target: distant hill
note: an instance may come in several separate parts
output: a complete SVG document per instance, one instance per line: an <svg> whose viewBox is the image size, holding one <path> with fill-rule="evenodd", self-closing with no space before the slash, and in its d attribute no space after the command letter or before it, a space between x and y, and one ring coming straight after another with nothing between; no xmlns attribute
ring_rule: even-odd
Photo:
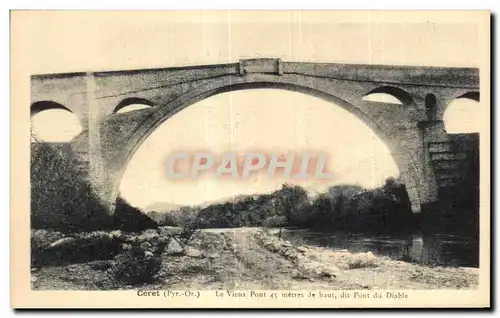
<svg viewBox="0 0 500 318"><path fill-rule="evenodd" d="M153 211L160 212L166 212L179 209L182 205L175 204L167 202L156 202L152 204L147 206L144 210L146 211L144 212L149 212Z"/></svg>
<svg viewBox="0 0 500 318"><path fill-rule="evenodd" d="M263 192L265 193L245 194L239 194L231 196L225 197L220 198L212 201L206 201L196 204L192 205L186 204L183 205L166 202L156 202L148 206L142 210L146 213L154 211L161 213L178 210L182 207L188 206L195 207L203 209L213 205L222 204L230 202L235 204L243 201L250 197L257 199L263 196L267 195L271 195L275 192Z"/></svg>
<svg viewBox="0 0 500 318"><path fill-rule="evenodd" d="M229 202L237 202L241 201L250 196L257 197L259 195L246 195L240 194L240 195L221 198L213 201L208 201L193 205L185 205L175 204L167 202L156 202L152 204L147 206L144 210L145 212L149 212L153 211L158 212L166 212L170 211L177 210L184 206L191 206L196 207L203 208L207 207L211 205L224 203Z"/></svg>

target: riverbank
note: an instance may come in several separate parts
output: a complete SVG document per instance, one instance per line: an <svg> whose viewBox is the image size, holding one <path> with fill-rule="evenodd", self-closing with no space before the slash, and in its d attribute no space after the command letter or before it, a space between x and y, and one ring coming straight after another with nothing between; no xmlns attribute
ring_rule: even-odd
<svg viewBox="0 0 500 318"><path fill-rule="evenodd" d="M143 233L129 234L115 232L104 235L106 242L120 242L107 250L110 256L90 260L67 261L63 264L51 263L32 265L32 288L39 290L105 290L128 289L260 289L329 290L364 289L473 289L477 287L479 270L472 268L444 267L432 267L376 256L370 252L358 253L303 244L295 244L279 238L269 231L253 228L203 230L195 234L190 242L173 253L171 249L173 230L148 230ZM147 256L154 254L158 271L150 282L130 283L118 281L109 274L123 258L123 249L128 250L134 243L145 250L140 252ZM64 242L65 239L53 234L53 241ZM157 248L160 244L168 245L165 250ZM53 242L47 242L47 246L58 246ZM47 248L44 255L52 252Z"/></svg>

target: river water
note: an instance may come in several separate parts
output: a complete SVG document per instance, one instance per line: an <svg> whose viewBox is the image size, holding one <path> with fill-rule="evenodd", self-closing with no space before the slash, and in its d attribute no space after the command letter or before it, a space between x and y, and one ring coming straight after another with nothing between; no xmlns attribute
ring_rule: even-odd
<svg viewBox="0 0 500 318"><path fill-rule="evenodd" d="M299 229L284 229L282 232L282 238L298 244L306 244L327 247L336 250L347 250L351 252L366 252L370 251L375 255L388 257L395 260L400 260L404 259L404 255L410 255L412 259L418 262L446 266L479 267L479 242L476 238L444 234L400 236L388 236L357 234L335 233L322 233Z"/></svg>

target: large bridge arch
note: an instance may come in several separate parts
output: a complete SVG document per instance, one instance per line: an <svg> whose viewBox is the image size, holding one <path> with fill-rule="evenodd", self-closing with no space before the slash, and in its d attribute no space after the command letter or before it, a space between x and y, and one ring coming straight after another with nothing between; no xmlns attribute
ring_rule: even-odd
<svg viewBox="0 0 500 318"><path fill-rule="evenodd" d="M116 199L121 180L129 162L137 150L153 131L175 114L195 103L215 95L232 91L265 88L294 91L323 99L352 113L372 130L388 148L398 167L402 178L406 186L414 211L419 213L421 204L426 203L428 194L425 187L427 183L422 159L424 155L421 136L416 124L408 120L406 114L408 105L380 105L360 100L366 92L366 86L360 86L354 85L348 86L321 79L313 79L298 75L284 76L277 76L266 74L249 74L245 76L226 76L207 81L188 90L151 111L145 112L141 119L132 129L118 132L114 131L103 134L103 138L110 138L106 145L111 145L118 134L122 134L121 152L107 157L106 170L107 195L109 202L113 203Z"/></svg>
<svg viewBox="0 0 500 318"><path fill-rule="evenodd" d="M146 138L162 123L174 114L195 102L220 93L236 90L258 88L270 88L285 89L304 93L330 101L354 114L374 131L389 149L404 181L415 213L422 210L440 214L433 203L440 203L439 190L447 187L455 174L460 175L460 171L453 170L443 174L437 172L449 163L439 162L452 147L453 142L446 133L443 123L443 115L450 102L458 97L477 98L479 90L479 68L377 65L301 62L289 62L276 58L259 58L224 64L113 71L87 72L31 75L31 104L42 101L53 101L65 106L80 119L83 132L71 140L71 145L96 193L113 214L113 207L122 175L131 157ZM366 95L375 93L393 94L402 104L363 99ZM137 100L150 102L148 107L127 112L117 112L117 107Z"/></svg>

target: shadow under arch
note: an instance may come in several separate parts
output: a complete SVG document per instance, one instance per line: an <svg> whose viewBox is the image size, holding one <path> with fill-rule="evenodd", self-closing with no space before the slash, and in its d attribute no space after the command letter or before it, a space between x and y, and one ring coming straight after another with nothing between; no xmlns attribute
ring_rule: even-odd
<svg viewBox="0 0 500 318"><path fill-rule="evenodd" d="M404 105L407 106L413 104L413 99L410 94L405 91L404 90L397 87L391 86L382 86L374 89L365 94L363 98L370 96L368 95L377 94L387 94L392 96L398 100Z"/></svg>
<svg viewBox="0 0 500 318"><path fill-rule="evenodd" d="M30 108L31 128L31 140L39 142L57 142L61 143L70 142L83 131L81 118L70 109L59 103L52 101L39 101L32 104Z"/></svg>
<svg viewBox="0 0 500 318"><path fill-rule="evenodd" d="M480 93L478 92L468 92L466 93L461 95L455 98L456 99L462 99L460 98L469 99L478 102L480 102Z"/></svg>
<svg viewBox="0 0 500 318"><path fill-rule="evenodd" d="M68 108L56 102L50 101L39 101L32 104L30 110L31 108L31 117L32 117L41 112L48 110L58 109L67 111L73 114L73 112Z"/></svg>
<svg viewBox="0 0 500 318"><path fill-rule="evenodd" d="M371 117L349 102L338 97L311 87L296 84L261 80L238 83L227 78L218 83L218 85L208 84L187 92L168 102L160 106L143 121L130 135L125 144L122 164L117 176L113 181L111 197L112 202L117 199L120 183L127 166L135 153L143 143L157 128L171 117L182 110L200 101L219 94L242 90L263 89L271 89L292 91L301 93L327 101L346 110L354 115L370 128L387 147L399 170L405 184L416 189L416 180L407 171L418 171L419 169L414 162L403 162L408 169L402 169L403 163L397 155L395 155L396 149L387 141L390 139L382 127L377 124ZM412 204L420 206L421 202L421 198L417 195L412 195L408 192Z"/></svg>
<svg viewBox="0 0 500 318"><path fill-rule="evenodd" d="M129 106L137 104L140 105L144 105L153 107L154 105L155 104L150 101L142 98L138 98L135 97L131 98L127 98L121 101L114 109L112 113L113 114L115 114L121 110Z"/></svg>

